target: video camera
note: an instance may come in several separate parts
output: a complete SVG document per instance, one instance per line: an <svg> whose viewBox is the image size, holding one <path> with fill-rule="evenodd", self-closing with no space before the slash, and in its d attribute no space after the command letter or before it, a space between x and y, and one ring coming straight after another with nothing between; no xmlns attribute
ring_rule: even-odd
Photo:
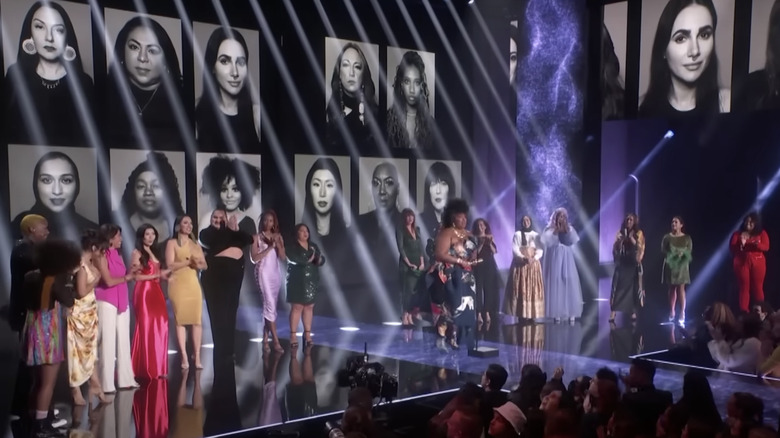
<svg viewBox="0 0 780 438"><path fill-rule="evenodd" d="M355 356L347 359L346 368L337 372L338 385L341 387L348 387L353 388L360 387L364 387L368 389L373 397L390 401L398 396L398 381L397 376L391 375L384 370L384 366L377 362L372 363L368 363L367 342L364 346L364 354L361 356Z"/></svg>

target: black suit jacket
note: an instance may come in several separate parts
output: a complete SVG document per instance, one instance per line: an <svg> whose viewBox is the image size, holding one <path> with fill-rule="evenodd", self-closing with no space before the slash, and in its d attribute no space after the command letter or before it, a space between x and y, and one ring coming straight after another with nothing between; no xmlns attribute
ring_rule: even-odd
<svg viewBox="0 0 780 438"><path fill-rule="evenodd" d="M664 412L667 408L673 404L673 397L671 392L656 389L653 385L645 387L631 388L623 397L623 404L636 414L640 433L649 432L654 433L657 420Z"/></svg>

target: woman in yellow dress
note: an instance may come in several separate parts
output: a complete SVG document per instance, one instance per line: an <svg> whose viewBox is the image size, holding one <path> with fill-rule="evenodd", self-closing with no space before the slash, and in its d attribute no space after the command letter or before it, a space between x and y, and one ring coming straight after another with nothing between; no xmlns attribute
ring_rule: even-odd
<svg viewBox="0 0 780 438"><path fill-rule="evenodd" d="M98 375L95 371L97 358L98 322L97 302L95 295L95 287L101 279L100 271L93 265L93 256L99 255L102 246L102 242L96 230L86 230L81 239L82 256L80 266L75 276L76 290L76 298L67 319L67 342L69 381L75 405L80 406L86 405L86 401L83 397L80 386L89 381L89 395L97 395L101 402L105 401Z"/></svg>
<svg viewBox="0 0 780 438"><path fill-rule="evenodd" d="M176 323L176 331L181 357L181 369L189 369L189 361L186 348L187 325L192 327L192 339L194 347L194 360L196 369L202 369L200 357L200 351L202 336L202 312L203 300L202 291L198 276L198 271L208 269L202 247L196 241L193 232L193 222L189 216L180 216L174 221L173 236L166 244L165 256L167 267L171 272L169 284L168 294L173 306L173 310Z"/></svg>

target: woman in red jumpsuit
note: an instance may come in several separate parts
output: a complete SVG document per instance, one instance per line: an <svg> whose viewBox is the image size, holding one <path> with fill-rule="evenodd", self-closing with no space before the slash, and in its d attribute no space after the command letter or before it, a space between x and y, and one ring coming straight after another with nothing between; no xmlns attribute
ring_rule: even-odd
<svg viewBox="0 0 780 438"><path fill-rule="evenodd" d="M767 233L763 230L758 213L752 212L746 216L740 229L732 234L730 245L730 249L733 256L733 266L739 289L739 307L744 313L749 311L750 297L751 293L755 302L764 302L763 285L766 273L766 261L764 253L768 251L770 242Z"/></svg>

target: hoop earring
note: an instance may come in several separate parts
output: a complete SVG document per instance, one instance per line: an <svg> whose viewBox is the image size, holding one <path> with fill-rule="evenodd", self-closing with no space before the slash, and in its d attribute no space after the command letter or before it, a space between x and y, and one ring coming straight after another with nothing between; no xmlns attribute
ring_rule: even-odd
<svg viewBox="0 0 780 438"><path fill-rule="evenodd" d="M76 59L76 53L75 49L71 46L67 45L65 49L63 56L64 60L68 62L70 62Z"/></svg>
<svg viewBox="0 0 780 438"><path fill-rule="evenodd" d="M35 55L37 52L34 41L33 40L31 36L30 38L23 40L22 45L22 49L26 54L31 55Z"/></svg>

